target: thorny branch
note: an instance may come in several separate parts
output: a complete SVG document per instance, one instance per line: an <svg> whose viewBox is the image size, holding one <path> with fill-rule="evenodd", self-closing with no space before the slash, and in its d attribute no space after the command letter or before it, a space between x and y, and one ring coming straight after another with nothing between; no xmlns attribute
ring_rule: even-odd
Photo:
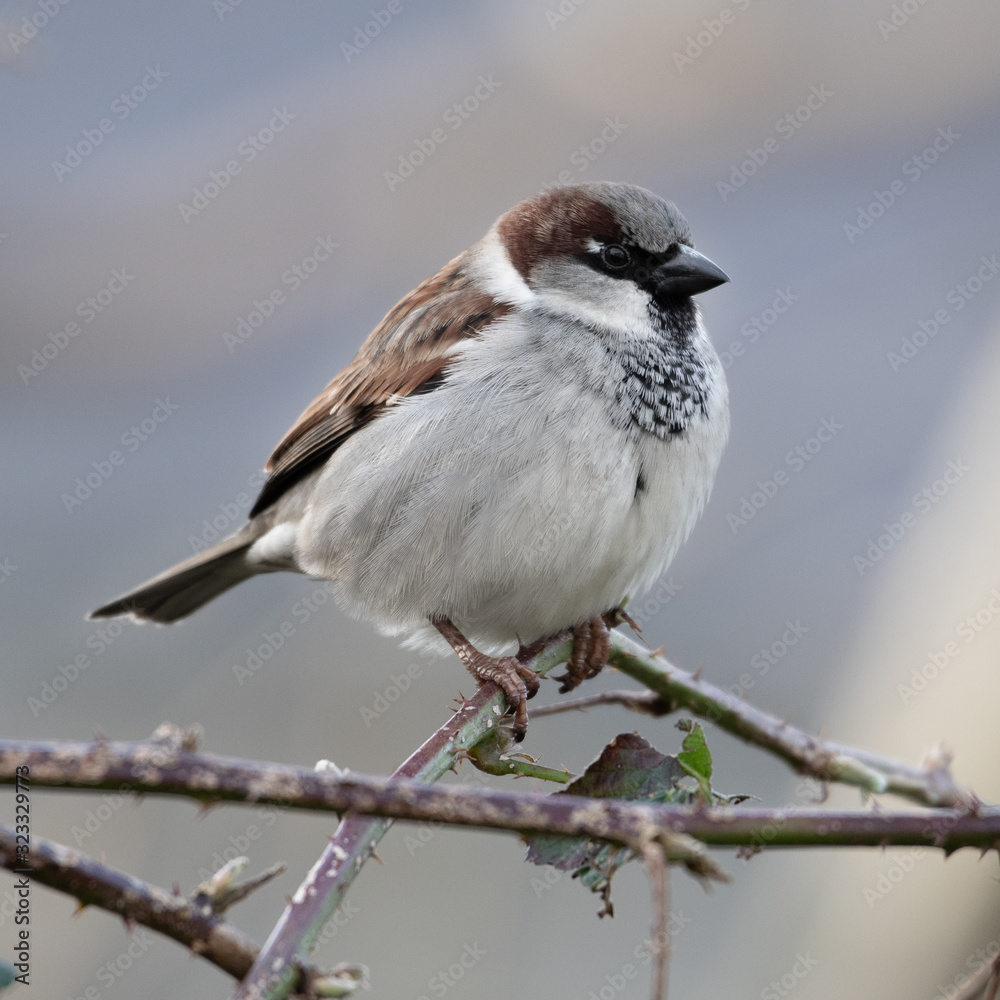
<svg viewBox="0 0 1000 1000"><path fill-rule="evenodd" d="M270 1000L287 995L298 957L308 954L313 948L320 933L360 870L391 825L390 820L373 815L356 815L349 812L342 819L335 834L286 907L249 973L236 987L231 1000ZM394 772L393 778L432 782L454 767L460 755L473 747L499 720L501 694L495 684L480 686L472 699L465 701L452 718ZM321 773L344 775L331 765Z"/></svg>
<svg viewBox="0 0 1000 1000"><path fill-rule="evenodd" d="M575 711L584 711L591 707L617 705L638 713L658 717L668 714L674 709L655 691L607 690L595 694L573 699L569 699L536 708L531 713L531 718L535 719Z"/></svg>
<svg viewBox="0 0 1000 1000"><path fill-rule="evenodd" d="M871 793L892 793L921 804L936 807L971 808L976 802L975 796L955 783L950 774L948 756L940 752L922 769L813 736L700 678L669 663L661 654L648 652L626 636L613 631L610 663L657 694L673 711L684 709L712 722L724 730L779 757L797 771L821 781L847 783Z"/></svg>
<svg viewBox="0 0 1000 1000"><path fill-rule="evenodd" d="M17 766L28 764L33 785L80 789L127 788L147 793L189 796L206 802L241 801L346 813L333 840L298 890L233 1000L274 1000L301 986L302 959L393 818L529 832L582 836L625 844L647 861L657 910L656 940L661 943L658 967L654 974L654 997L664 995L667 943L665 937L666 861L682 862L700 878L726 878L706 854L703 844L763 846L924 845L952 851L964 846L1000 848L1000 809L981 809L976 798L953 782L944 756L921 769L811 736L652 654L615 632L610 663L647 686L649 692L610 692L532 713L537 717L568 709L615 703L656 716L684 708L787 761L795 770L821 780L849 783L870 792L890 792L939 809L931 814L689 808L582 798L430 786L497 724L505 702L496 685L486 685L389 779L368 778L195 753L192 736L167 725L144 744L0 741L0 783L12 783ZM521 653L522 661L543 673L567 658L570 646L565 636ZM56 873L48 883L82 899L72 879Z"/></svg>
<svg viewBox="0 0 1000 1000"><path fill-rule="evenodd" d="M951 852L962 847L1000 848L1000 807L948 810L892 812L689 807L481 788L433 787L420 781L349 774L338 776L293 766L170 749L163 743L90 743L0 740L0 783L11 783L15 766L29 765L33 785L77 789L114 789L189 797L208 802L232 801L280 805L284 807L509 830L524 833L592 837L630 845L641 842L650 830L685 838L685 846L675 852L696 874L714 876L717 870L691 838L712 846L930 846ZM469 701L455 719L480 707Z"/></svg>
<svg viewBox="0 0 1000 1000"><path fill-rule="evenodd" d="M257 944L222 916L223 911L244 893L225 878L216 886L202 885L189 897L170 892L114 868L71 848L33 835L30 844L30 876L33 880L75 897L81 906L94 905L120 916L127 926L142 925L170 937L206 960L238 979L247 974L259 950ZM314 987L322 988L334 978L345 979L346 992L363 980L363 970L344 966L326 973L300 962L295 968L293 984L296 995L315 996ZM0 823L0 865L12 871L26 871L17 855L17 840L14 829ZM261 884L260 878L250 880L252 888ZM278 868L268 873L272 877L283 869Z"/></svg>

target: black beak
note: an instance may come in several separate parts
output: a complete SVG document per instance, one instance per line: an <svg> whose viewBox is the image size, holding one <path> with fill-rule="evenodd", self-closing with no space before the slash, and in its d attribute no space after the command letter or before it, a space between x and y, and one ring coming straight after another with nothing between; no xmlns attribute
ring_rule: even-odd
<svg viewBox="0 0 1000 1000"><path fill-rule="evenodd" d="M708 258L687 246L681 245L673 257L656 268L651 276L656 298L680 298L692 296L711 289L730 280L726 274Z"/></svg>

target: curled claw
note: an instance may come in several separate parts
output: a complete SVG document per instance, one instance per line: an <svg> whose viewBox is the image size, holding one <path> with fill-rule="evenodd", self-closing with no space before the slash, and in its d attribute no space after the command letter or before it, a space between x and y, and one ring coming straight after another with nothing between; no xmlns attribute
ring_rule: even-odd
<svg viewBox="0 0 1000 1000"><path fill-rule="evenodd" d="M560 693L566 693L572 690L585 680L596 676L607 662L611 649L611 644L608 617L617 612L608 612L605 616L597 617L575 626L573 630L573 650L567 665L567 673L555 679L561 681Z"/></svg>
<svg viewBox="0 0 1000 1000"><path fill-rule="evenodd" d="M527 730L528 720L526 701L537 693L540 685L538 675L514 656L491 657L477 650L449 619L442 619L432 622L449 643L472 675L481 683L492 681L503 690L514 712L513 729L515 742L522 741Z"/></svg>

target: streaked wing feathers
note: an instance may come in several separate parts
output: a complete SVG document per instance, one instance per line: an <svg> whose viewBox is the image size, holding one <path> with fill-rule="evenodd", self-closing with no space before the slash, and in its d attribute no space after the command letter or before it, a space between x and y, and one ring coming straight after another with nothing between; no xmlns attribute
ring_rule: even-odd
<svg viewBox="0 0 1000 1000"><path fill-rule="evenodd" d="M327 459L344 441L398 399L413 394L444 371L456 346L508 312L510 307L495 301L491 296L475 287L465 272L461 255L401 300L370 334L349 366L336 376L306 409L277 446L264 469L270 474L250 514L251 518L267 508L292 485Z"/></svg>

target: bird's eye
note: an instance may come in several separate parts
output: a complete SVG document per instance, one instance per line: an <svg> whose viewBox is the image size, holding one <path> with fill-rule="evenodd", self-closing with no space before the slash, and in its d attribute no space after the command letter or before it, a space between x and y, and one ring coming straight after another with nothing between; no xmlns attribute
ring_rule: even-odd
<svg viewBox="0 0 1000 1000"><path fill-rule="evenodd" d="M628 266L631 261L630 253L621 245L613 243L603 247L600 252L600 256L603 264L611 270L620 270Z"/></svg>

